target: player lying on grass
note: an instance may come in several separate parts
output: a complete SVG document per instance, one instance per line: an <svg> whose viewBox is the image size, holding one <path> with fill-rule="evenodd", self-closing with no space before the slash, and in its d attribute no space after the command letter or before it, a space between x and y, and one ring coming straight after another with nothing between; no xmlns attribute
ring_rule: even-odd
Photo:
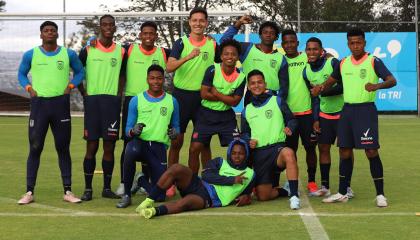
<svg viewBox="0 0 420 240"><path fill-rule="evenodd" d="M230 144L227 151L227 160L220 157L209 161L202 172L202 178L199 177L189 168L179 164L174 164L162 175L157 184L152 190L147 198L137 207L136 212L148 219L154 216L179 213L187 211L204 209L210 207L219 207L226 206L232 203L236 203L236 206L243 206L251 203L251 194L254 183L255 174L253 170L247 167L248 163L249 151L247 145L243 140L235 139ZM155 199L174 184L177 186L182 198L176 201L154 207Z"/></svg>

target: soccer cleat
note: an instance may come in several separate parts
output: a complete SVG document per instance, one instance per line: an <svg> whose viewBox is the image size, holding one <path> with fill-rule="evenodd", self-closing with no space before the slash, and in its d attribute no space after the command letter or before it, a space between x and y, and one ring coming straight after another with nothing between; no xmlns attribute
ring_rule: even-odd
<svg viewBox="0 0 420 240"><path fill-rule="evenodd" d="M383 196L385 195L377 195L376 198L376 203L377 207L386 207L388 206L387 199Z"/></svg>
<svg viewBox="0 0 420 240"><path fill-rule="evenodd" d="M354 193L351 188L352 187L347 187L347 193L346 194L349 199L355 198L354 197Z"/></svg>
<svg viewBox="0 0 420 240"><path fill-rule="evenodd" d="M325 187L326 186L321 186L321 188L317 191L316 192L311 194L310 196L314 196L319 197L323 196L327 197L331 195L331 194L330 190Z"/></svg>
<svg viewBox="0 0 420 240"><path fill-rule="evenodd" d="M82 201L90 201L92 200L92 196L93 194L92 190L85 190L81 198Z"/></svg>
<svg viewBox="0 0 420 240"><path fill-rule="evenodd" d="M131 192L133 194L137 193L141 187L138 181L139 181L140 177L144 176L144 174L142 172L138 172L134 177L132 185Z"/></svg>
<svg viewBox="0 0 420 240"><path fill-rule="evenodd" d="M142 187L141 186L137 192L137 195L147 195L148 194L146 190Z"/></svg>
<svg viewBox="0 0 420 240"><path fill-rule="evenodd" d="M142 209L140 213L140 215L144 216L147 219L149 219L156 215L156 209L153 207L150 208Z"/></svg>
<svg viewBox="0 0 420 240"><path fill-rule="evenodd" d="M300 199L296 196L292 196L289 200L290 204L290 208L293 210L301 209L300 208Z"/></svg>
<svg viewBox="0 0 420 240"><path fill-rule="evenodd" d="M32 192L30 191L29 191L22 196L22 197L17 203L20 205L30 204L30 203L34 202L34 197Z"/></svg>
<svg viewBox="0 0 420 240"><path fill-rule="evenodd" d="M81 203L82 201L82 200L78 198L70 191L66 191L66 192L63 198L64 201L72 203Z"/></svg>
<svg viewBox="0 0 420 240"><path fill-rule="evenodd" d="M327 203L346 202L348 201L348 197L347 195L343 195L339 193L335 193L337 194L332 195L327 198L323 199L322 202Z"/></svg>
<svg viewBox="0 0 420 240"><path fill-rule="evenodd" d="M147 198L136 208L136 212L140 213L141 215L141 210L144 209L149 208L153 208L154 204L154 200L150 199L151 198Z"/></svg>
<svg viewBox="0 0 420 240"><path fill-rule="evenodd" d="M172 185L168 190L167 188L166 195L169 199L170 198L176 195L176 189L175 185Z"/></svg>
<svg viewBox="0 0 420 240"><path fill-rule="evenodd" d="M116 191L115 190L115 194L119 196L123 196L124 194L124 183L120 183Z"/></svg>
<svg viewBox="0 0 420 240"><path fill-rule="evenodd" d="M121 197L117 195L113 192L112 193L111 189L103 189L102 193L102 197L105 198L116 199L120 199Z"/></svg>
<svg viewBox="0 0 420 240"><path fill-rule="evenodd" d="M308 195L311 196L318 191L318 187L316 183L314 182L308 182L307 188L308 190Z"/></svg>
<svg viewBox="0 0 420 240"><path fill-rule="evenodd" d="M126 208L131 205L132 201L131 203L131 197L127 195L123 195L119 203L116 204L116 207L119 208Z"/></svg>

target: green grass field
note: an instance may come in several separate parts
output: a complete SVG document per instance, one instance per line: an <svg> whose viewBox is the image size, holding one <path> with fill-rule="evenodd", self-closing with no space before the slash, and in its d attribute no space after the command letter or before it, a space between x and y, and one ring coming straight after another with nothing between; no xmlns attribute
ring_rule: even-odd
<svg viewBox="0 0 420 240"><path fill-rule="evenodd" d="M304 187L300 188L303 209L297 211L289 210L288 200L284 198L262 203L254 201L252 205L242 208L230 207L206 210L145 220L134 212L135 207L143 200L144 196L135 195L133 205L126 209L115 209L116 200L101 199L102 175L94 175L94 200L76 205L63 202L61 181L57 158L51 134L49 131L41 160L36 189L36 203L21 207L15 203L25 191L26 158L28 153L27 124L27 117L0 117L0 130L2 137L0 148L0 239L230 239L287 239L414 239L418 239L420 235L420 216L415 216L415 212L420 212L420 160L420 119L412 117L380 117L380 140L382 148L380 152L384 167L385 181L385 190L390 207L382 209L376 208L374 200L375 194L368 163L362 151L356 151L352 187L355 192L355 198L344 204L323 204L319 198L307 198ZM73 118L73 137L71 147L73 163L73 192L80 197L84 185L82 163L86 144L82 138L83 122L81 118ZM333 148L331 174L331 188L335 192L338 186L338 172L337 149ZM301 186L306 186L306 169L304 161L304 154L302 150L298 152ZM116 153L117 160L114 171L113 189L119 184L119 158L122 142L118 142ZM213 156L225 155L225 149L220 147L216 137L213 143ZM181 156L181 163L187 162L188 143L184 146ZM319 179L319 168L316 177ZM282 173L281 182L285 179ZM96 159L102 159L99 154ZM97 166L102 165L97 160Z"/></svg>

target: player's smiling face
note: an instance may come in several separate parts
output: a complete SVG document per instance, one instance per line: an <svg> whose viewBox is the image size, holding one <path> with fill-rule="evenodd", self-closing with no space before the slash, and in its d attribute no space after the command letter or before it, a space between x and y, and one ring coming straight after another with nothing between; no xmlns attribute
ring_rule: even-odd
<svg viewBox="0 0 420 240"><path fill-rule="evenodd" d="M224 65L232 67L233 66L235 66L239 58L239 55L237 49L233 46L228 46L224 47L221 55L221 59Z"/></svg>
<svg viewBox="0 0 420 240"><path fill-rule="evenodd" d="M248 80L248 90L251 91L252 95L257 96L263 94L266 90L266 84L264 79L263 76L259 75L252 75Z"/></svg>
<svg viewBox="0 0 420 240"><path fill-rule="evenodd" d="M115 21L110 17L104 17L100 23L100 29L101 35L105 38L113 38L114 34L116 30Z"/></svg>
<svg viewBox="0 0 420 240"><path fill-rule="evenodd" d="M196 13L194 13L189 20L189 25L192 33L199 35L202 35L204 32L208 24L208 22L204 13L198 12Z"/></svg>
<svg viewBox="0 0 420 240"><path fill-rule="evenodd" d="M356 58L363 56L365 54L365 50L366 42L363 36L352 36L348 37L348 46L353 56Z"/></svg>
<svg viewBox="0 0 420 240"><path fill-rule="evenodd" d="M148 73L147 78L147 82L149 86L149 90L154 93L159 93L163 91L164 75L159 71L152 71Z"/></svg>
<svg viewBox="0 0 420 240"><path fill-rule="evenodd" d="M287 56L294 56L298 55L298 53L297 48L299 43L297 40L297 36L296 36L292 34L288 34L288 35L282 37L282 42L281 44Z"/></svg>
<svg viewBox="0 0 420 240"><path fill-rule="evenodd" d="M232 148L231 153L231 159L232 163L236 165L240 165L245 159L246 157L246 153L243 145L239 144L235 144Z"/></svg>
<svg viewBox="0 0 420 240"><path fill-rule="evenodd" d="M150 47L154 47L155 42L157 39L158 35L154 27L148 26L144 26L139 35L139 37L143 46Z"/></svg>
<svg viewBox="0 0 420 240"><path fill-rule="evenodd" d="M308 62L314 62L319 59L322 54L323 50L320 45L319 43L315 42L309 42L306 44L306 48L305 50L308 58Z"/></svg>
<svg viewBox="0 0 420 240"><path fill-rule="evenodd" d="M57 38L58 38L58 34L57 29L53 26L45 26L42 30L40 36L40 38L44 41L42 42L48 43L52 43L56 42Z"/></svg>

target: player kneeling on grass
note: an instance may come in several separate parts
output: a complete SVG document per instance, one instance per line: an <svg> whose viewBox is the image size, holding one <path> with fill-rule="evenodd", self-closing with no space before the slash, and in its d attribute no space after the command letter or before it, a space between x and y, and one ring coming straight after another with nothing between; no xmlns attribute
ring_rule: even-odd
<svg viewBox="0 0 420 240"><path fill-rule="evenodd" d="M294 150L285 146L286 136L290 136L297 127L297 121L294 117L287 104L281 97L272 95L266 91L266 84L263 73L258 70L253 70L248 75L248 90L252 93L251 101L242 112L242 131L245 137L249 138L250 148L253 149L252 153L253 165L256 175L256 191L257 199L261 201L273 200L278 197L288 195L283 188L279 188L273 187L273 175L277 167L283 170L286 169L286 173L290 189L290 208L295 210L300 208L300 201L298 197L298 168Z"/></svg>
<svg viewBox="0 0 420 240"><path fill-rule="evenodd" d="M247 166L248 162L249 151L246 142L239 139L235 139L230 143L227 153L227 160L220 157L209 161L203 170L201 179L189 168L179 164L172 165L162 176L147 198L137 207L136 211L146 218L150 218L154 216L179 213L187 211L204 209L210 207L219 207L226 206L232 203L236 203L236 206L243 206L251 203L251 199L250 195L254 184L254 171ZM154 207L153 204L159 195L165 194L166 190L174 184L177 186L182 198L177 201Z"/></svg>
<svg viewBox="0 0 420 240"><path fill-rule="evenodd" d="M148 90L142 92L130 100L126 128L126 135L133 139L128 143L125 151L123 168L124 194L121 200L116 206L118 208L125 208L131 205L131 190L136 168L136 161L146 162L150 171L151 184L145 177L141 183L141 187L145 188L148 193L158 181L167 168L167 158L166 151L171 139L174 139L179 132L179 114L177 101L172 95L165 93L163 89L164 77L164 69L158 65L151 65L147 71L147 82L149 86ZM165 192L156 196L160 202L165 200Z"/></svg>

